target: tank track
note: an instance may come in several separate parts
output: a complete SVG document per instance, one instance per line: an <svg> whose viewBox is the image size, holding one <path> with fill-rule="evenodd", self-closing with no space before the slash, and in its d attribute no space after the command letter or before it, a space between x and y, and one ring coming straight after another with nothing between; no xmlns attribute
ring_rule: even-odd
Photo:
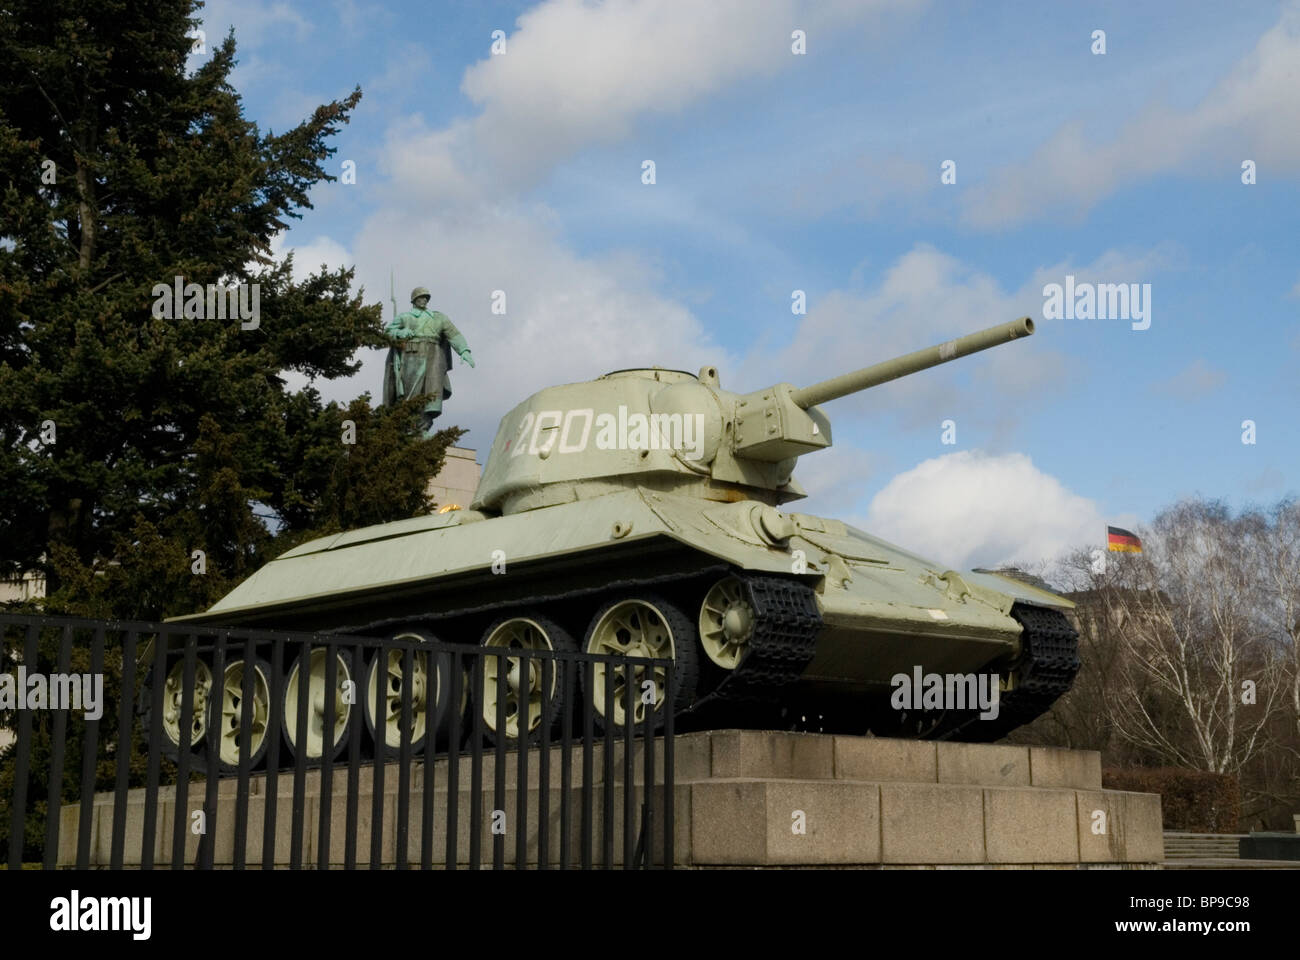
<svg viewBox="0 0 1300 960"><path fill-rule="evenodd" d="M1078 654L1078 634L1062 612L1048 608L1016 603L1009 614L1022 625L1022 656L1015 670L1021 679L1016 688L1000 695L998 717L990 720L979 720L978 715L962 717L952 725L943 725L930 734L929 739L945 740L959 738L967 742L991 742L1032 721L1044 713L1069 690L1081 664Z"/></svg>
<svg viewBox="0 0 1300 960"><path fill-rule="evenodd" d="M771 703L780 699L782 693L795 682L812 660L823 623L812 588L801 582L776 577L737 573L737 578L745 585L746 597L756 617L746 655L735 670L729 672L714 691L697 702L697 707L714 698L731 702L752 703Z"/></svg>

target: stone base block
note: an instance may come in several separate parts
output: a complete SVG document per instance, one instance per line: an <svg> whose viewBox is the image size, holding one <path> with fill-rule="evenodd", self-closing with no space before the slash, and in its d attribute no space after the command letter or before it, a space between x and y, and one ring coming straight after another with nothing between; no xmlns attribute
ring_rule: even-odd
<svg viewBox="0 0 1300 960"><path fill-rule="evenodd" d="M674 744L673 862L684 867L1080 868L1154 867L1164 856L1159 796L1102 790L1099 754L1053 748L947 743L755 731L714 731L679 735ZM610 751L612 776L606 777L604 743L592 746L589 804L584 801L582 747L572 748L567 799L560 791L564 759L561 748L533 749L524 759L526 811L519 817L519 755L505 757L502 799L496 797L494 755L484 753L478 798L470 791L473 769L470 757L457 757L455 860L467 865L476 823L482 863L491 865L497 852L511 866L521 850L527 864L537 865L544 835L548 864L559 864L567 807L570 863L580 863L586 834L594 866L624 864L625 768L622 742ZM329 820L328 861L340 867L346 860L348 775L340 769L323 795L319 770L307 773L301 797L301 863L316 866L323 811ZM404 842L409 863L421 862L425 769L416 763L411 771L406 822L399 825L397 765L383 770L379 862L393 866ZM432 863L441 867L447 862L450 770L446 758L432 766ZM371 863L376 771L367 766L358 776L356 821L351 833L359 866ZM283 867L292 861L294 777L277 777L273 863ZM260 865L269 788L264 774L249 779L245 854L249 865ZM235 780L220 783L215 821L210 823L217 866L234 860ZM114 797L103 793L92 800L91 865L110 863ZM163 788L157 799L153 857L160 866L172 862L175 788ZM144 790L132 790L125 809L125 865L139 865L144 837ZM652 863L662 863L664 846L663 743L655 741ZM75 863L79 805L69 804L61 812L59 864ZM632 751L634 837L641 834L645 746L637 743ZM205 795L201 780L190 785L184 861L195 863L199 840L188 828ZM606 779L612 803L612 845L605 846ZM539 791L544 766L548 791Z"/></svg>

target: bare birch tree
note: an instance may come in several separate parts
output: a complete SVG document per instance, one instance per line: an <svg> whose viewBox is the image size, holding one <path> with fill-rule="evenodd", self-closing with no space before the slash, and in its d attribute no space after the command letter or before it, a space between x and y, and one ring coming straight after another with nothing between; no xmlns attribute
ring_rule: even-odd
<svg viewBox="0 0 1300 960"><path fill-rule="evenodd" d="M1218 772L1238 773L1262 747L1281 685L1282 660L1260 615L1264 594L1259 577L1259 557L1263 556L1270 526L1254 513L1234 518L1221 503L1189 500L1162 512L1143 534L1143 554L1112 554L1089 563L1086 588L1093 629L1114 634L1117 664L1104 695L1104 707L1118 735L1163 762Z"/></svg>
<svg viewBox="0 0 1300 960"><path fill-rule="evenodd" d="M1284 683L1286 687L1291 729L1296 741L1300 743L1300 503L1294 500L1284 500L1273 508L1269 528L1262 544L1261 556L1264 602L1261 612L1268 620L1286 664ZM1294 747L1288 747L1292 753L1300 756Z"/></svg>

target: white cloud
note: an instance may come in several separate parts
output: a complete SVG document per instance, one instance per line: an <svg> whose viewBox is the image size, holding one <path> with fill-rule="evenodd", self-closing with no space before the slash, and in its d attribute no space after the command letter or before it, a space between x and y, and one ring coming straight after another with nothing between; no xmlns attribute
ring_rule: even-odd
<svg viewBox="0 0 1300 960"><path fill-rule="evenodd" d="M292 28L295 38L302 42L313 30L313 22L295 10L291 3L280 0L268 3L263 0L206 0L203 9L195 13L201 20L209 49L221 43L232 26L237 30L237 41L242 49L279 45L285 41L286 28Z"/></svg>
<svg viewBox="0 0 1300 960"><path fill-rule="evenodd" d="M1182 370L1173 376L1153 385L1157 391L1166 393L1178 399L1189 400L1198 399L1218 389L1228 379L1223 371L1211 368L1203 358L1198 358Z"/></svg>
<svg viewBox="0 0 1300 960"><path fill-rule="evenodd" d="M1056 478L1039 470L1026 454L1016 453L994 456L976 451L962 451L927 460L893 478L870 502L865 529L909 550L956 569L1012 563L1031 564L1101 540L1106 522L1096 502L1068 491Z"/></svg>
<svg viewBox="0 0 1300 960"><path fill-rule="evenodd" d="M1296 95L1300 57L1300 2L1286 5L1277 24L1262 36L1254 49L1191 110L1176 110L1156 103L1149 103L1108 142L1096 142L1081 119L1070 119L1026 160L1006 167L988 181L965 192L963 199L966 221L982 228L1006 225L1057 212L1066 204L1081 214L1113 190L1161 172L1181 172L1233 181L1239 177L1242 160L1253 159L1260 169L1283 173L1300 171L1300 99Z"/></svg>
<svg viewBox="0 0 1300 960"><path fill-rule="evenodd" d="M683 3L678 0L611 0L600 5L568 0L549 0L523 13L506 39L506 53L488 56L465 70L461 90L482 112L435 133L419 136L420 167L394 170L395 176L422 182L426 191L455 193L469 182L486 195L522 190L544 178L554 165L589 145L615 142L626 137L639 117L676 113L740 82L773 75L798 63L791 51L791 32L798 27L810 35L878 22L878 15L921 5L915 0L878 0L810 5L790 0L712 0L708 3Z"/></svg>
<svg viewBox="0 0 1300 960"><path fill-rule="evenodd" d="M1079 328L1107 321L1042 321L1043 286L1073 273L1078 281L1146 281L1173 262L1177 252L1161 248L1145 251L1108 251L1086 264L1061 263L1035 269L1017 289L1007 291L993 276L928 245L919 244L886 268L877 285L864 291L809 291L808 314L800 320L784 349L754 351L740 379L751 389L769 382L786 381L803 385L1025 316L1034 318L1038 333L1028 340L1003 345L939 370L924 371L835 402L830 414L840 424L854 417L892 417L909 427L933 426L937 438L940 420L950 417L1003 430L1017 415L1016 400L1031 399L1037 403L1069 386L1071 375L1079 370L1077 361L1068 362L1060 345ZM1115 327L1127 331L1128 322Z"/></svg>
<svg viewBox="0 0 1300 960"><path fill-rule="evenodd" d="M807 491L809 499L790 503L788 510L832 517L847 518L859 513L867 482L881 467L887 456L881 453L843 444L836 444L830 448L801 459L795 473L795 478Z"/></svg>
<svg viewBox="0 0 1300 960"><path fill-rule="evenodd" d="M352 255L346 247L327 236L319 236L306 243L289 243L286 234L282 232L271 239L271 251L274 259L281 260L287 253L292 252L294 256L292 275L295 282L303 282L309 275L321 273L322 266L331 271L350 266L354 263Z"/></svg>
<svg viewBox="0 0 1300 960"><path fill-rule="evenodd" d="M781 370L780 377L801 385L904 353L1028 313L1034 300L1002 291L994 279L927 245L920 243L886 269L877 286L862 293L834 290L821 294L810 290L808 313L799 323L789 346L767 366ZM900 381L888 388L896 401L900 390L913 391L918 381Z"/></svg>

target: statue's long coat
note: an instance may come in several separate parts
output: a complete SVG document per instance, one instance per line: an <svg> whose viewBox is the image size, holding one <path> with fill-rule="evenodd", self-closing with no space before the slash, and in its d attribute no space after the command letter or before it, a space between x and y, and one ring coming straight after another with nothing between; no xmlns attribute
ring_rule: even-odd
<svg viewBox="0 0 1300 960"><path fill-rule="evenodd" d="M449 374L453 345L460 351L467 349L463 336L445 315L438 312L412 310L402 314L386 325L389 335L398 338L400 343L389 351L385 366L383 401L385 405L392 405L398 400L411 395L421 395L427 398L424 411L436 417L441 413L442 401L452 396Z"/></svg>

